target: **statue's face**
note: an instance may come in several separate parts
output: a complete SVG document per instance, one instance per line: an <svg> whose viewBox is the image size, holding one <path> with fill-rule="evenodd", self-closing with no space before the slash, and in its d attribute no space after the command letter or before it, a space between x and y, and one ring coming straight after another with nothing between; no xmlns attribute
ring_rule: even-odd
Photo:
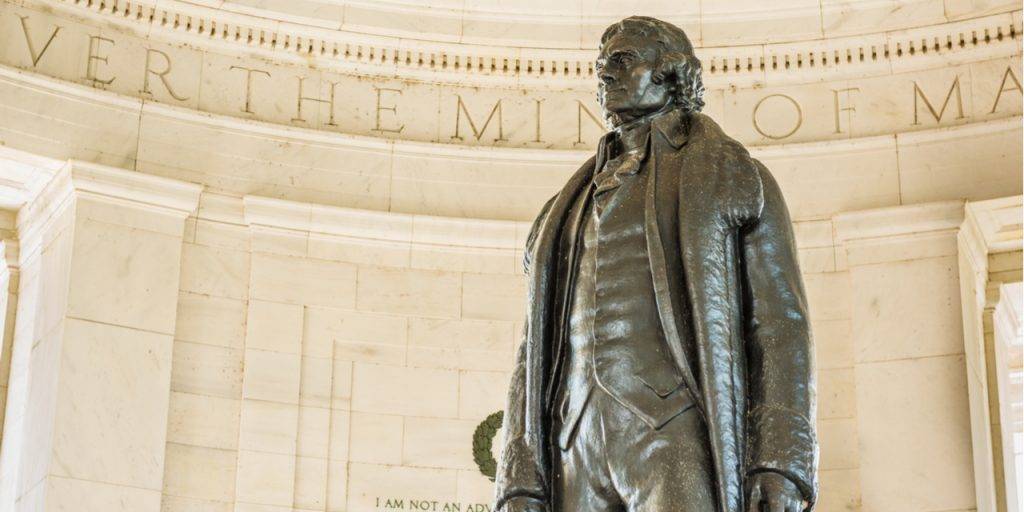
<svg viewBox="0 0 1024 512"><path fill-rule="evenodd" d="M617 125L636 119L662 108L672 100L672 85L665 80L655 84L654 75L657 70L658 52L655 42L643 35L624 31L613 36L603 47L596 64L599 80L599 98L605 111L612 114L611 119Z"/></svg>

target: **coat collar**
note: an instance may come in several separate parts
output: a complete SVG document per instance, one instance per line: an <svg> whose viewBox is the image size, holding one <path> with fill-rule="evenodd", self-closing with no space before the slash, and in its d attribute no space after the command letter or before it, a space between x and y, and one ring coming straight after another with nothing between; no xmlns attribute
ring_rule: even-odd
<svg viewBox="0 0 1024 512"><path fill-rule="evenodd" d="M690 116L680 108L672 109L652 114L649 119L650 131L660 135L651 139L660 138L667 142L673 149L679 149L688 142L689 134ZM596 153L595 172L600 172L608 158L609 145L617 138L617 130L612 130L603 135L599 140Z"/></svg>
<svg viewBox="0 0 1024 512"><path fill-rule="evenodd" d="M682 147L688 141L688 116L682 109L676 108L656 117L651 121L652 125L652 131L656 132L675 149Z"/></svg>

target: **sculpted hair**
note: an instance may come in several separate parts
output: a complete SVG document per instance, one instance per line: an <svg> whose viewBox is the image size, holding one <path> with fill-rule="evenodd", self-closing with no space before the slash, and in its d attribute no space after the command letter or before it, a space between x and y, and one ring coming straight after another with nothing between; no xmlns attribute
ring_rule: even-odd
<svg viewBox="0 0 1024 512"><path fill-rule="evenodd" d="M658 71L655 75L656 80L675 80L676 85L674 103L687 112L700 112L705 104L703 97L705 91L701 75L701 64L693 52L693 48L684 31L672 24L651 17L635 16L625 19L609 27L601 37L601 50L613 36L623 32L637 33L658 43L659 49Z"/></svg>

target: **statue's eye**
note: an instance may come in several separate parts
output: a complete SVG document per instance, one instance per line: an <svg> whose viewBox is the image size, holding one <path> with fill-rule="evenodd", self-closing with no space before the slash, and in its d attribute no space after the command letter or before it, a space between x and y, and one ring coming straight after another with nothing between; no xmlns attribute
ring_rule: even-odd
<svg viewBox="0 0 1024 512"><path fill-rule="evenodd" d="M633 58L631 55L627 54L619 54L617 59L620 63L624 65L628 65L632 63L633 62Z"/></svg>

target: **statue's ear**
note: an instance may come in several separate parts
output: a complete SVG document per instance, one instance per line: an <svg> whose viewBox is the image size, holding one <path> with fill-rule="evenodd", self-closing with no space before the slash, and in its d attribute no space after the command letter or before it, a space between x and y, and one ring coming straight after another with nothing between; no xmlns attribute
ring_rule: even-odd
<svg viewBox="0 0 1024 512"><path fill-rule="evenodd" d="M685 71L688 65L688 58L684 53L672 51L662 53L659 60L658 67L652 78L656 84L660 84L667 80L673 80L677 82L685 76Z"/></svg>

